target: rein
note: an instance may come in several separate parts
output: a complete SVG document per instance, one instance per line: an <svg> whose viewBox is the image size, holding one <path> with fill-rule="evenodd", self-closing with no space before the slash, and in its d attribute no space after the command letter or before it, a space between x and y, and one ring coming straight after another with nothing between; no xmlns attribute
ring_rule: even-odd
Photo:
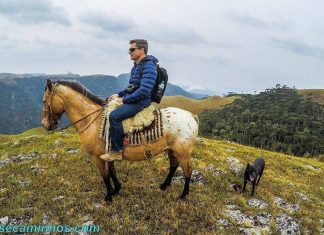
<svg viewBox="0 0 324 235"><path fill-rule="evenodd" d="M100 114L103 111L104 107L102 107L94 111L89 114L88 114L84 117L83 117L80 119L74 122L69 124L62 128L57 129L60 131L61 131L68 128L77 123L83 120L93 114L99 111L99 112L86 126L86 127L79 131L77 132L80 133L81 133L85 131L95 120Z"/></svg>
<svg viewBox="0 0 324 235"><path fill-rule="evenodd" d="M82 130L78 131L78 133L81 133L85 131L97 118L103 110L105 106L102 107L90 113L78 120L65 126L62 128L58 128L59 131L61 131L68 128L77 123L83 120L88 117L97 112L99 112ZM57 87L61 84L56 83L54 86L54 88L51 94L49 105L48 104L49 109L49 114L52 114L52 110L51 106ZM47 112L48 112L48 110L46 109L42 109Z"/></svg>

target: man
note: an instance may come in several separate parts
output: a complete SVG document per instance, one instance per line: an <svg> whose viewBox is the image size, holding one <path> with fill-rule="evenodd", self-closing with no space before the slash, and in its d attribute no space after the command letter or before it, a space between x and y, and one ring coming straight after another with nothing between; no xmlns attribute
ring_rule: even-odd
<svg viewBox="0 0 324 235"><path fill-rule="evenodd" d="M122 160L122 156L124 132L122 124L122 121L131 117L151 104L151 94L157 79L157 73L156 64L158 61L153 55L147 55L148 49L148 44L147 40L141 39L130 40L129 54L135 65L132 68L128 87L117 94L111 95L108 100L118 97L118 101L123 105L111 112L109 116L109 120L111 128L111 138L112 150L111 152L100 156L101 159L107 161Z"/></svg>

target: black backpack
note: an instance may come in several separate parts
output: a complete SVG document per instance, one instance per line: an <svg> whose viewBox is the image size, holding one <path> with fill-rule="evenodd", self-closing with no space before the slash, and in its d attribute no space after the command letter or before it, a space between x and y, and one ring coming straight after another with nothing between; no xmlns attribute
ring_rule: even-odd
<svg viewBox="0 0 324 235"><path fill-rule="evenodd" d="M151 101L153 102L160 103L165 91L168 81L168 75L166 69L163 68L156 64L157 72L157 78L156 82L152 91L151 97ZM142 75L143 75L144 65L143 63L142 71Z"/></svg>

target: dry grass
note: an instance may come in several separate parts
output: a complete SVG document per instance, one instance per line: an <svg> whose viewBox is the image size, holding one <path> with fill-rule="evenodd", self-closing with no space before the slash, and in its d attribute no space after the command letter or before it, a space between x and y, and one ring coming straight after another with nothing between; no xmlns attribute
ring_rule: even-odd
<svg viewBox="0 0 324 235"><path fill-rule="evenodd" d="M30 216L33 224L39 224L44 214L49 215L51 224L60 224L79 225L85 222L84 216L88 215L94 223L100 225L102 234L235 234L239 233L239 225L220 232L215 230L216 221L221 218L225 218L223 213L226 204L235 204L241 207L243 213L254 214L260 210L247 207L248 195L244 195L230 191L228 184L242 181L241 177L236 177L228 172L226 158L232 156L238 159L244 164L252 161L259 156L263 156L266 161L266 170L254 197L270 202L270 206L265 211L275 216L282 212L272 202L273 197L279 196L292 203L296 203L301 206L301 210L291 215L300 221L302 231L310 231L310 234L317 234L320 228L319 219L324 218L323 203L324 194L323 181L324 163L313 159L299 158L236 144L231 142L203 139L205 143L197 142L193 154L193 167L201 172L204 176L206 181L205 185L191 184L191 192L185 202L175 200L183 188L182 183L173 182L172 186L165 191L159 190L159 183L164 180L168 172L168 162L166 156L162 155L149 161L139 162L122 162L116 163L117 174L123 186L119 196L115 197L112 204L106 204L103 200L105 193L105 188L101 178L90 157L84 153L67 153L68 148L79 148L79 139L75 132L70 130L63 133L46 133L41 129L34 129L20 135L10 136L0 136L0 155L2 159L15 155L36 152L41 154L41 158L19 163L11 163L4 167L0 168L0 177L1 189L0 194L1 212L0 217L5 216L13 217ZM209 165L213 165L217 168L227 172L216 177L204 168ZM309 197L310 201L303 202L294 195L297 190L303 192ZM30 167L35 165L46 170L42 173L33 173ZM320 169L318 172L307 169L304 165L311 165ZM19 186L19 180L30 182L25 188ZM65 196L62 200L53 203L52 199L59 196ZM63 139L63 144L53 144L58 139ZM25 139L31 135L37 135L37 139ZM58 159L49 157L54 153L58 154ZM94 203L100 203L103 207L95 208ZM294 188L288 186L289 181L294 184ZM21 140L17 145L12 144L17 140Z"/></svg>
<svg viewBox="0 0 324 235"><path fill-rule="evenodd" d="M299 94L305 96L303 97L309 98L314 101L324 105L324 89L300 89L302 90L298 90L298 92Z"/></svg>
<svg viewBox="0 0 324 235"><path fill-rule="evenodd" d="M194 114L199 114L203 111L209 109L216 109L221 108L227 104L229 104L233 102L237 97L225 97L227 98L217 96L207 97L209 98L198 100L192 99L182 96L164 96L161 102L161 103L157 106L161 108L168 107L175 107L187 110L193 113Z"/></svg>

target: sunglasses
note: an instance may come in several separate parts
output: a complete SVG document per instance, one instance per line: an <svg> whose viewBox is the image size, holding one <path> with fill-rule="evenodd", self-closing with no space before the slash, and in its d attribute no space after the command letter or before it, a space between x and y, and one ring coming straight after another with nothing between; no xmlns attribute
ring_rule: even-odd
<svg viewBox="0 0 324 235"><path fill-rule="evenodd" d="M139 48L129 48L129 53L131 53L135 51L135 50Z"/></svg>

